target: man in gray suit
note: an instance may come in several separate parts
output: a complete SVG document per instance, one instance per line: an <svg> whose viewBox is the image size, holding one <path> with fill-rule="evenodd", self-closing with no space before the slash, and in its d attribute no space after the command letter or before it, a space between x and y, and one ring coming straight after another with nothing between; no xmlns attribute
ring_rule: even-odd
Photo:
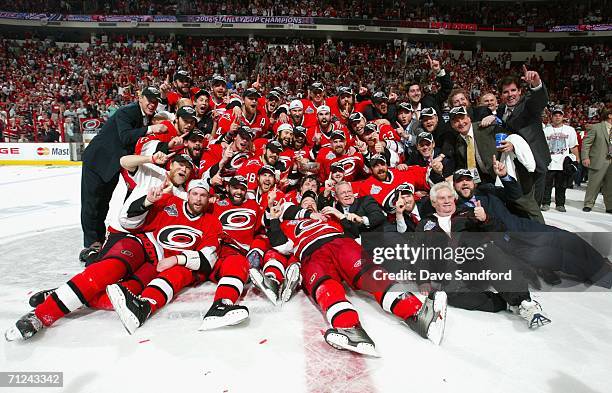
<svg viewBox="0 0 612 393"><path fill-rule="evenodd" d="M601 188L604 198L604 202L607 213L612 213L612 136L611 132L612 124L612 110L608 107L602 111L601 117L602 121L592 126L592 127L583 141L581 154L583 166L589 169L588 176L588 180L584 203L583 211L590 213Z"/></svg>
<svg viewBox="0 0 612 393"><path fill-rule="evenodd" d="M510 76L504 77L498 82L498 86L503 104L498 107L497 115L503 122L503 127L508 130L519 135L525 139L531 148L536 162L536 168L535 173L529 175L526 171L519 175L519 180L526 196L532 193L536 202L539 206L543 197L545 186L545 175L551 159L550 153L543 129L541 115L548 102L548 93L537 72L528 70L524 65L522 80L529 84L529 91L524 95L518 77ZM509 152L514 149L510 142L504 140L500 152Z"/></svg>

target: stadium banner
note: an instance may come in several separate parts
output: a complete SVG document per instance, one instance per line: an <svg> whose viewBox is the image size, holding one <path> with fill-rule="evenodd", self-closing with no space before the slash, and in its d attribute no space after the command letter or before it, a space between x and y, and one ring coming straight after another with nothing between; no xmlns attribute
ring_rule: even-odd
<svg viewBox="0 0 612 393"><path fill-rule="evenodd" d="M275 16L243 16L221 15L190 15L186 17L188 22L197 23L239 23L252 24L256 23L271 24L287 24L291 23L296 24L314 24L314 18L310 17Z"/></svg>
<svg viewBox="0 0 612 393"><path fill-rule="evenodd" d="M0 143L0 164L28 165L47 164L71 164L70 149L70 143Z"/></svg>
<svg viewBox="0 0 612 393"><path fill-rule="evenodd" d="M555 26L550 29L550 32L570 32L593 31L612 31L612 24L598 24L596 25L567 25Z"/></svg>
<svg viewBox="0 0 612 393"><path fill-rule="evenodd" d="M104 124L104 118L83 118L79 120L81 133L82 133L84 143L90 143L93 138L98 134Z"/></svg>
<svg viewBox="0 0 612 393"><path fill-rule="evenodd" d="M151 15L75 15L71 14L64 17L62 20L76 22L171 22L177 22L176 16L166 15L153 16Z"/></svg>

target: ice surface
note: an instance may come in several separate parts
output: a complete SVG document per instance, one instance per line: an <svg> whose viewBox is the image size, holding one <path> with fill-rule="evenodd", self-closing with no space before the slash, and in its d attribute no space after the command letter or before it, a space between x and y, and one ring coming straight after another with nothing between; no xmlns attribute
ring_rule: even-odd
<svg viewBox="0 0 612 393"><path fill-rule="evenodd" d="M612 298L609 292L563 293L539 293L535 296L554 323L535 331L529 331L523 320L506 313L490 314L449 308L445 340L439 348L420 338L361 294L349 292L349 297L360 313L363 325L375 342L382 359L370 359L334 350L324 342L322 335L327 326L322 315L302 293L282 307L275 308L260 294L250 291L243 300L252 313L248 324L215 331L197 332L201 316L211 304L214 286L208 283L185 291L152 318L132 336L128 336L114 312L81 310L60 321L28 342L8 343L2 340L1 371L64 371L64 388L5 389L1 391L34 392L264 392L554 392L609 393L612 380ZM82 242L79 223L80 168L71 167L0 167L0 267L2 306L0 310L0 327L3 331L28 310L27 299L32 292L59 285L83 268L76 258ZM545 212L547 222L574 231L612 231L611 216L604 213L600 196L592 214L581 213L583 190L568 190L567 213Z"/></svg>

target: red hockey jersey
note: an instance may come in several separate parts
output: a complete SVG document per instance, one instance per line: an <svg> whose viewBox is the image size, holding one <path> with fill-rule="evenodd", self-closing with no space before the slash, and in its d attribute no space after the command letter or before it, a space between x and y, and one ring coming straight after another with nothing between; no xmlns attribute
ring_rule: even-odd
<svg viewBox="0 0 612 393"><path fill-rule="evenodd" d="M360 196L371 195L383 208L388 214L395 213L396 196L394 191L397 186L405 182L410 183L414 186L416 191L427 191L431 188L428 182L428 176L429 168L417 166L409 166L406 171L400 171L396 169L388 169L388 179L382 182L372 176L362 182L359 188L358 195Z"/></svg>

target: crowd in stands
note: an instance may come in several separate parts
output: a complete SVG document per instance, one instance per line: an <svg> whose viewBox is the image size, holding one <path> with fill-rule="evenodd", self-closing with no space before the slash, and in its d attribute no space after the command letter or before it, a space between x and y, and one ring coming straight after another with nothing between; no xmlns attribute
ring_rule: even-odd
<svg viewBox="0 0 612 393"><path fill-rule="evenodd" d="M431 43L411 43L405 47L389 42L352 43L294 39L283 43L259 39L206 39L164 40L118 36L110 39L119 46L92 45L85 49L75 44L60 47L50 41L28 40L20 42L4 39L0 42L0 103L3 114L1 124L4 134L23 141L39 140L37 133L47 128L59 131L66 128L63 140L78 140L79 118L108 118L121 105L133 101L137 92L147 85L158 85L177 69L187 69L195 75L194 86L208 86L212 74L226 75L229 89L240 92L258 78L265 88L280 86L292 96L304 96L311 82L320 81L334 94L332 87L340 84L366 87L371 91L382 90L405 96L406 81L425 78L426 90L436 90L436 82L427 73L426 53L436 54L453 77L457 86L466 89L473 104L477 104L481 95L496 91L495 82L501 74L517 70L523 63L512 63L508 52L491 59L475 52L469 60L462 55L455 59L451 57L448 47ZM526 64L541 73L550 91L551 103L565 105L568 119L575 128L582 127L596 116L610 89L610 45L571 46L561 51L555 62L546 62L535 56ZM57 135L52 131L52 141L57 141ZM50 138L45 133L41 139Z"/></svg>
<svg viewBox="0 0 612 393"><path fill-rule="evenodd" d="M610 22L610 7L607 1L585 2L560 1L548 2L495 2L491 1L471 2L441 2L432 0L405 2L397 0L387 0L375 2L362 0L320 1L301 1L293 0L282 2L267 0L247 1L243 0L209 1L200 0L196 1L174 0L170 1L148 0L92 0L86 1L52 0L41 1L29 0L7 1L3 0L0 4L0 9L6 11L49 13L78 14L173 15L177 14L287 16L419 21L435 21L465 23L476 23L480 25L500 25L525 27L532 26L547 27L566 24L597 24Z"/></svg>

